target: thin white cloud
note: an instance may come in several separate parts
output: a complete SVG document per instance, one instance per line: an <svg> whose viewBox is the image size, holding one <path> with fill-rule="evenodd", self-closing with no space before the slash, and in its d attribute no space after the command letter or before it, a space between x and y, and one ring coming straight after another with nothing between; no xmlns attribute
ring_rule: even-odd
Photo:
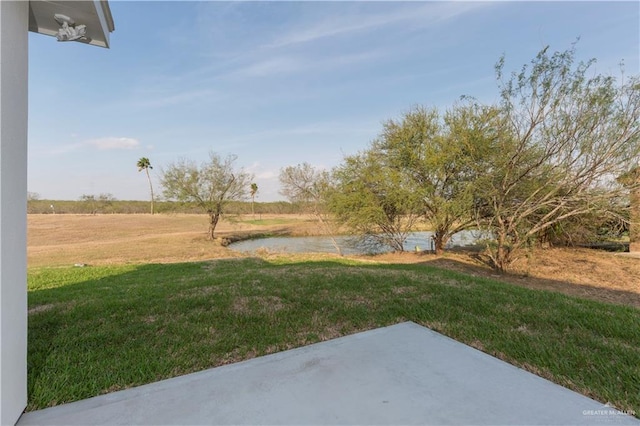
<svg viewBox="0 0 640 426"><path fill-rule="evenodd" d="M103 138L95 139L87 141L86 144L94 147L100 150L112 150L133 149L138 148L140 144L138 140L134 138L122 137L105 137Z"/></svg>
<svg viewBox="0 0 640 426"><path fill-rule="evenodd" d="M232 77L261 77L300 72L309 70L322 71L344 68L388 56L403 47L396 45L391 46L373 45L359 51L346 53L343 45L337 45L328 52L307 46L323 39L346 36L351 37L360 33L366 35L375 32L386 31L386 27L395 25L409 31L417 30L421 31L430 26L450 20L494 4L487 2L429 2L425 3L402 3L392 8L372 6L363 7L355 2L353 7L346 3L340 7L340 13L297 20L295 24L285 26L275 35L258 29L248 37L240 37L244 44L238 44L226 37L218 40L216 26L209 21L219 19L226 20L217 4L214 9L205 8L206 25L200 29L203 38L211 40L210 46L215 46L214 50L205 55L210 57L210 62L200 67L190 70L179 78L184 82L196 78L214 79ZM242 8L230 7L236 19L242 21Z"/></svg>
<svg viewBox="0 0 640 426"><path fill-rule="evenodd" d="M256 179L265 180L271 180L276 179L279 175L277 170L268 169L262 166L260 162L254 162L249 166L245 168L246 171L252 173Z"/></svg>
<svg viewBox="0 0 640 426"><path fill-rule="evenodd" d="M264 60L259 60L233 72L231 75L245 77L245 76L254 77L260 77L268 75L287 73L297 71L305 67L305 63L296 60L290 57L280 57L278 58L271 58Z"/></svg>
<svg viewBox="0 0 640 426"><path fill-rule="evenodd" d="M122 137L102 137L104 138L99 138L87 140L80 142L76 142L56 145L48 149L36 149L31 153L43 155L58 155L83 151L90 149L94 149L102 151L111 150L129 150L139 148L140 144L138 140L134 138Z"/></svg>
<svg viewBox="0 0 640 426"><path fill-rule="evenodd" d="M312 71L316 72L356 66L359 64L369 62L385 55L384 51L377 49L373 51L348 54L333 55L330 57L304 57L303 55L293 56L283 56L271 57L264 59L254 59L243 67L239 67L229 73L218 75L219 78L225 77L230 78L263 77L301 72Z"/></svg>
<svg viewBox="0 0 640 426"><path fill-rule="evenodd" d="M214 82L221 78L259 78L308 72L314 73L345 69L385 58L389 58L406 48L401 45L378 43L354 50L353 46L349 43L337 45L328 51L311 44L324 39L342 37L351 38L359 34L366 35L387 31L391 25L407 31L423 31L431 26L443 23L493 4L485 2L430 2L428 3L404 3L390 8L383 4L382 7L370 6L362 7L358 4L352 7L347 4L340 8L340 14L325 15L321 17L311 16L307 19L298 20L295 25L289 25L280 31L278 35L256 32L253 37L253 44L250 48L234 49L221 56L218 48L208 64L188 72L189 77L208 78L208 82ZM219 42L211 44L219 47Z"/></svg>
<svg viewBox="0 0 640 426"><path fill-rule="evenodd" d="M237 146L241 144L245 145L250 144L263 143L281 140L290 137L324 136L329 137L337 135L346 135L360 137L365 137L376 133L380 125L379 121L377 120L349 121L332 121L308 123L297 126L281 127L273 127L263 130L245 133L239 133L231 137L221 136L224 140Z"/></svg>
<svg viewBox="0 0 640 426"><path fill-rule="evenodd" d="M160 92L152 93L140 93L136 95L136 99L132 103L139 107L150 108L154 108L177 105L180 104L189 104L194 102L203 101L214 99L219 99L216 91L209 89L184 90L178 86Z"/></svg>
<svg viewBox="0 0 640 426"><path fill-rule="evenodd" d="M277 171L269 170L258 173L254 175L257 179L268 180L274 180L278 178L279 174Z"/></svg>
<svg viewBox="0 0 640 426"><path fill-rule="evenodd" d="M85 146L85 144L83 143L68 143L70 144L65 144L57 146L50 150L45 154L49 154L53 155L58 154L62 154L72 152L79 150Z"/></svg>
<svg viewBox="0 0 640 426"><path fill-rule="evenodd" d="M372 31L389 25L414 23L422 27L428 25L452 19L482 7L486 7L489 3L481 2L430 2L417 8L415 3L392 12L385 12L366 15L360 10L342 15L338 20L334 15L329 19L312 24L307 23L305 28L297 28L265 45L266 48L277 48L312 42L326 38L340 36L358 32Z"/></svg>
<svg viewBox="0 0 640 426"><path fill-rule="evenodd" d="M293 25L288 25L277 35L263 33L258 30L244 42L251 42L250 46L238 45L225 36L221 40L210 20L223 19L224 11L242 16L242 8L228 7L221 11L217 5L210 12L207 6L202 11L207 26L199 29L215 48L208 62L198 67L189 69L177 76L148 76L149 87L134 94L134 98L127 100L126 105L144 108L158 108L223 100L227 98L223 93L210 89L190 88L194 80L206 85L217 84L220 78L261 78L307 72L323 72L351 67L388 57L402 46L371 46L359 51L345 52L340 46L328 52L307 49L306 44L332 37L352 36L360 32L364 34L376 31L384 31L385 27L394 25L409 30L416 29L420 30L440 22L447 21L489 5L484 2L431 2L426 3L406 3L394 8L372 6L362 7L358 5L340 7L341 13L299 20ZM220 46L227 46L226 50Z"/></svg>

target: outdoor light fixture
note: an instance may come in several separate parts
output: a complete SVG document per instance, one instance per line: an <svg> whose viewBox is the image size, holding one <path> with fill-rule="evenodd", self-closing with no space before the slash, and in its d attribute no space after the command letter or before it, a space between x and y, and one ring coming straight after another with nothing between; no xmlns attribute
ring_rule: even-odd
<svg viewBox="0 0 640 426"><path fill-rule="evenodd" d="M86 25L76 25L75 21L71 18L65 15L61 14L55 14L54 18L61 27L60 27L56 36L58 41L86 41Z"/></svg>

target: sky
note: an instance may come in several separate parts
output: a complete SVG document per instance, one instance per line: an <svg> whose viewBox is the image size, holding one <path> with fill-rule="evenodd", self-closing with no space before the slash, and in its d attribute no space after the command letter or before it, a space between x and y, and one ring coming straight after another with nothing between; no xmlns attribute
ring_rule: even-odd
<svg viewBox="0 0 640 426"><path fill-rule="evenodd" d="M256 201L280 201L278 173L284 167L306 162L326 170L338 165L344 157L365 149L382 130L382 122L399 117L415 105L447 109L465 94L487 104L499 100L494 65L504 54L507 72L517 71L547 45L554 51L566 51L578 39L577 56L579 60L597 59L594 71L618 77L622 60L626 76L640 74L640 2L524 2L520 1L478 2L259 1L233 2L203 1L109 1L115 24L110 50L75 42L59 43L52 37L29 33L29 150L28 189L44 199L75 200L84 195L108 193L121 200L149 200L147 177L136 169L137 159L148 156L152 165L151 175L156 193L161 193L160 178L162 169L179 160L206 161L210 152L237 156L236 166L253 174L259 189Z"/></svg>

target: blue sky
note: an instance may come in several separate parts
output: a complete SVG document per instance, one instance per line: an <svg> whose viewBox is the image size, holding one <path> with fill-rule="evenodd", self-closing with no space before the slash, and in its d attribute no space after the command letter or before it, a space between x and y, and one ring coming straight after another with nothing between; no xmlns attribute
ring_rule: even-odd
<svg viewBox="0 0 640 426"><path fill-rule="evenodd" d="M49 199L77 199L83 194L109 193L121 200L149 198L147 180L134 166L142 155L151 159L155 191L160 192L159 169L178 159L205 160L211 150L223 155L237 154L237 165L254 174L259 190L257 201L281 200L277 176L281 167L306 162L322 168L332 168L346 155L365 149L381 130L381 123L418 104L445 109L466 94L488 103L498 100L493 66L502 54L506 56L506 70L518 70L548 44L552 50L566 50L580 36L577 51L579 59L597 58L596 72L618 76L620 60L624 60L626 74L640 73L640 2L163 2L111 0L110 4L117 31L111 34L111 50L75 43L59 43L53 38L30 33L29 58L29 190Z"/></svg>

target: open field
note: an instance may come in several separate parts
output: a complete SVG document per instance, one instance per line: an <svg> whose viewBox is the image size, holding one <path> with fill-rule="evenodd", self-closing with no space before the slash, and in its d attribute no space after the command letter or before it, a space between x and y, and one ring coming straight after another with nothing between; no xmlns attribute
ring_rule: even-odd
<svg viewBox="0 0 640 426"><path fill-rule="evenodd" d="M559 249L538 252L516 266L514 273L498 276L478 260L478 252L452 252L439 257L425 253L406 253L344 258L328 254L281 255L267 252L252 259L206 239L207 217L200 215L30 215L28 219L29 299L29 410L63 403L403 321L412 320L595 399L638 415L640 400L640 260L600 251ZM314 220L303 216L267 215L261 217L239 216L228 218L219 225L219 236L230 239L245 238L250 235L310 235L319 233ZM87 267L73 267L78 263L91 265Z"/></svg>
<svg viewBox="0 0 640 426"><path fill-rule="evenodd" d="M207 219L204 215L186 214L130 215L126 214L102 215L28 215L28 266L51 266L84 263L92 265L134 263L165 263L204 260L225 257L235 257L240 255L206 239ZM308 217L293 215L256 215L256 219L249 215L225 217L218 225L215 233L221 238L235 238L257 233L307 235L317 232L315 222Z"/></svg>
<svg viewBox="0 0 640 426"><path fill-rule="evenodd" d="M28 259L30 267L71 265L81 263L93 265L188 262L220 258L241 257L242 254L206 240L207 221L204 215L28 215ZM602 251L583 249L554 249L537 252L517 263L512 274L499 276L478 260L476 253L447 253L439 258L430 254L403 253L361 258L380 262L401 263L423 263L472 275L492 278L526 287L551 290L607 302L627 304L640 308L640 259ZM316 222L308 216L293 215L249 215L226 217L218 226L218 235L225 238L242 238L250 234L293 235L312 235L320 233Z"/></svg>

